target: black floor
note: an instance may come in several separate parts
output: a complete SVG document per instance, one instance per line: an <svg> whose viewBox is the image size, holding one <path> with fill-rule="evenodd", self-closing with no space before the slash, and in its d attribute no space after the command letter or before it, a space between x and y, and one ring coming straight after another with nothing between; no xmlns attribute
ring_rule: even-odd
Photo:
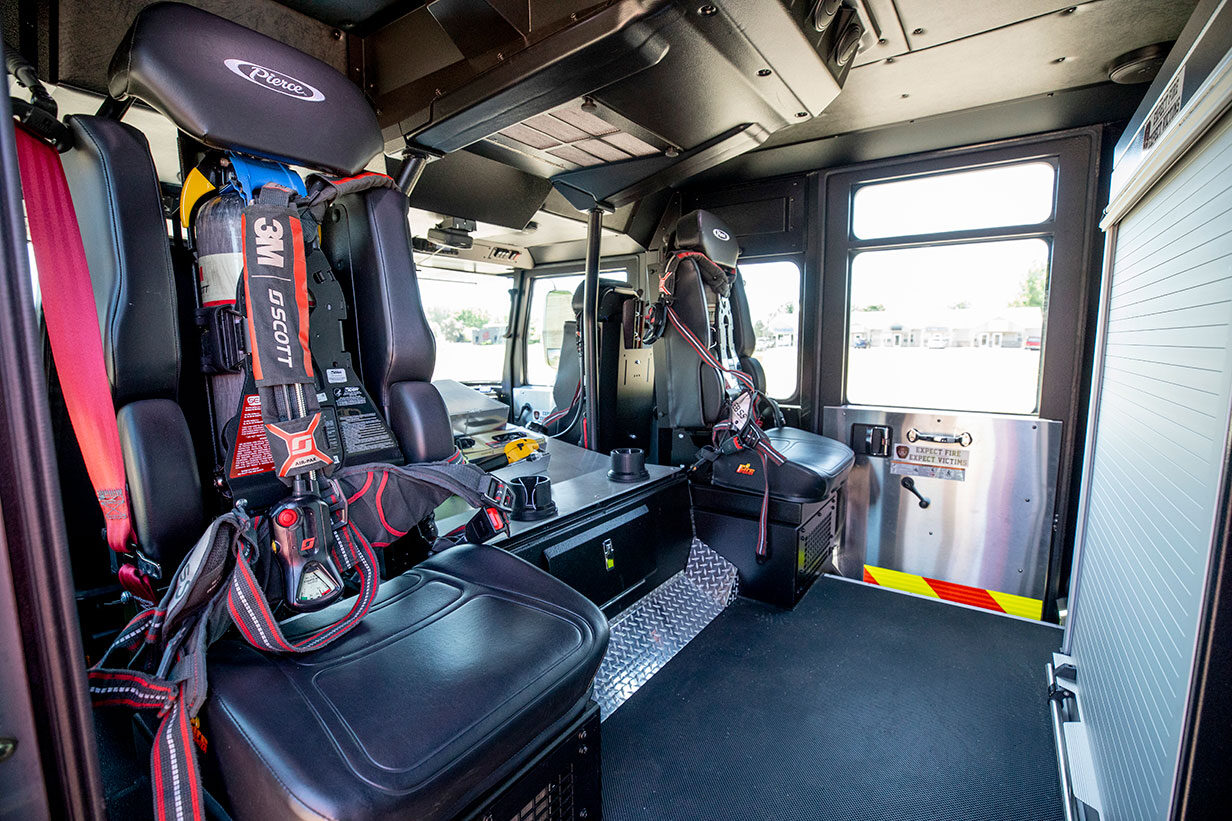
<svg viewBox="0 0 1232 821"><path fill-rule="evenodd" d="M741 599L737 601L602 725L604 813L606 821L629 819L850 819L1055 821L1062 817L1060 790L1045 691L1044 666L1061 642L1060 630L844 581L822 578L793 612L783 612Z"/></svg>

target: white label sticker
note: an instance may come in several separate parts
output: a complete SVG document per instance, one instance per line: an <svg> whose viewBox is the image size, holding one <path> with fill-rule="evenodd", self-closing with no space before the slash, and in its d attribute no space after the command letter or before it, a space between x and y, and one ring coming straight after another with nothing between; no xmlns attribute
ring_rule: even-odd
<svg viewBox="0 0 1232 821"><path fill-rule="evenodd" d="M1142 140L1142 150L1147 153L1162 137L1181 110L1184 79L1184 64L1157 100L1143 125Z"/></svg>
<svg viewBox="0 0 1232 821"><path fill-rule="evenodd" d="M970 451L960 447L917 443L913 444L899 443L894 446L890 470L892 474L916 476L957 481L965 481L965 474L969 461Z"/></svg>
<svg viewBox="0 0 1232 821"><path fill-rule="evenodd" d="M326 380L331 384L338 384L347 382L347 377L345 369L339 368L332 368L330 369L326 369Z"/></svg>

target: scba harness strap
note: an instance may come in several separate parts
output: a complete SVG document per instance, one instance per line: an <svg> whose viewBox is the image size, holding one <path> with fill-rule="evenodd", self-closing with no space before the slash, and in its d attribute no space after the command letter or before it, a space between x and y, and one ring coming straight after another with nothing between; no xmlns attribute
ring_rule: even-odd
<svg viewBox="0 0 1232 821"><path fill-rule="evenodd" d="M788 461L771 443L762 428L758 410L763 403L768 406L776 424L783 427L783 417L778 405L757 388L754 378L733 365L735 358L729 297L735 278L735 270L728 271L700 252L684 251L674 254L668 262L660 279L658 300L648 308L644 316L646 342L654 342L670 328L674 329L703 362L716 371L724 385L727 397L721 417L712 427L711 444L702 448L691 470L696 471L724 456L747 450L753 451L761 463L764 484L755 552L760 562L768 559L768 522L770 495L768 464L780 465ZM674 300L675 274L682 260L694 261L703 280L718 296L715 308L715 323L722 359L714 354L681 319L672 306Z"/></svg>
<svg viewBox="0 0 1232 821"><path fill-rule="evenodd" d="M156 819L202 818L201 776L190 726L204 702L207 691L205 656L208 646L234 623L245 640L261 650L278 653L305 653L324 647L347 633L368 613L378 588L377 562L371 546L353 525L341 525L333 551L335 564L345 572L355 570L361 589L350 611L341 620L295 642L283 635L258 581L259 536L255 524L240 509L216 519L190 552L162 600L133 619L88 677L95 707L118 706L136 710L157 710L160 718L150 759ZM124 667L109 667L122 652L130 655Z"/></svg>
<svg viewBox="0 0 1232 821"><path fill-rule="evenodd" d="M290 205L297 193L280 185L266 184L243 211L243 286L248 325L250 366L261 400L261 411L278 477L290 486L295 476L320 471L327 474L334 467L335 457L328 449L316 395L312 358L309 346L309 310L304 233L297 209Z"/></svg>
<svg viewBox="0 0 1232 821"><path fill-rule="evenodd" d="M192 727L207 694L206 651L233 624L247 643L269 653L303 654L328 646L352 630L369 612L379 587L379 568L373 545L404 534L446 497L454 493L489 517L494 510L502 523L513 502L510 487L472 465L444 462L399 467L375 465L343 469L327 485L323 500L329 505L333 538L328 550L334 564L344 575L352 575L359 590L348 612L335 622L299 639L288 638L280 627L264 591L272 557L260 546L270 544L271 517L249 518L241 507L216 519L187 556L161 601L136 615L88 676L94 706L158 711L160 718L150 759L156 819L202 818L201 780Z"/></svg>

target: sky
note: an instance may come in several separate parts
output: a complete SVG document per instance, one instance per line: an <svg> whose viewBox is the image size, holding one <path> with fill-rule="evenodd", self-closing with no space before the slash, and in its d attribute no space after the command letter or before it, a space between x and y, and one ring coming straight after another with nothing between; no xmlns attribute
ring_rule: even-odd
<svg viewBox="0 0 1232 821"><path fill-rule="evenodd" d="M1048 219L1053 212L1055 171L1051 163L1033 162L963 171L860 186L853 197L853 234L860 239L867 239L1003 226L1034 224Z"/></svg>

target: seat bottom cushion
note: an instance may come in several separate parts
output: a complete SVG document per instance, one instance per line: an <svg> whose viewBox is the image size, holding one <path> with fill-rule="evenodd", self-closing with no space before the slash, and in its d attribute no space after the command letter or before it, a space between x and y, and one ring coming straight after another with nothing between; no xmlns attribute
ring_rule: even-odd
<svg viewBox="0 0 1232 821"><path fill-rule="evenodd" d="M777 427L764 431L771 443L787 460L783 465L776 465L767 460L766 470L768 474L771 496L777 500L804 503L821 501L844 483L854 463L854 452L842 442L810 432L788 427ZM716 486L748 491L760 494L764 492L766 479L762 474L761 462L755 453L746 450L721 457L714 463L712 481Z"/></svg>
<svg viewBox="0 0 1232 821"><path fill-rule="evenodd" d="M558 580L498 548L469 545L452 548L381 586L376 604L360 625L333 645L300 658L264 654L235 638L216 643L209 652L210 696L201 715L211 764L237 818L451 818L514 771L584 709L609 636L605 618L595 606ZM348 601L316 613L296 617L282 624L289 637L302 636L340 617Z"/></svg>

